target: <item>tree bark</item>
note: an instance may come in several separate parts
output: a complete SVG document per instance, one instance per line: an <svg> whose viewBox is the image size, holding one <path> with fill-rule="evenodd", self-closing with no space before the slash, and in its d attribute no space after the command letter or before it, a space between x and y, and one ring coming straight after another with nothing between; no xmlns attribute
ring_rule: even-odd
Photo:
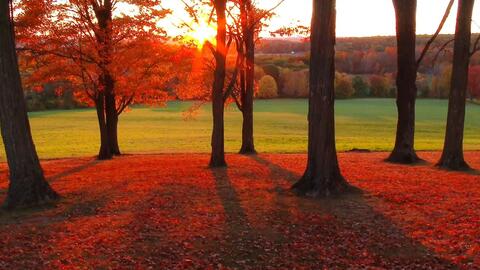
<svg viewBox="0 0 480 270"><path fill-rule="evenodd" d="M244 38L246 67L245 78L245 91L242 96L242 114L243 118L242 131L242 144L240 154L245 154L247 155L256 154L254 143L253 128L253 111L254 89L254 79L255 69L254 65L255 61L255 38L253 8L250 0L244 0L242 11L246 14L241 15L242 21L242 30Z"/></svg>
<svg viewBox="0 0 480 270"><path fill-rule="evenodd" d="M415 117L415 105L417 92L416 83L417 74L416 53L416 14L417 0L393 0L396 17L397 47L397 64L398 68L396 81L397 89L397 97L396 101L398 114L397 128L395 146L387 161L396 163L407 164L412 164L420 161L414 149Z"/></svg>
<svg viewBox="0 0 480 270"><path fill-rule="evenodd" d="M463 152L464 123L465 119L466 96L468 81L468 72L470 57L471 29L472 15L475 0L459 0L454 44L454 51L450 92L449 97L448 115L447 120L446 133L442 155L440 160L437 165L442 168L453 170L466 170L470 169L469 165L465 162Z"/></svg>
<svg viewBox="0 0 480 270"><path fill-rule="evenodd" d="M212 90L212 104L213 126L211 142L212 152L209 167L225 167L226 165L224 147L224 100L223 93L225 81L226 69L226 0L214 0L214 6L217 16L217 35L216 40L217 42L215 56L216 65L214 75L214 80Z"/></svg>
<svg viewBox="0 0 480 270"><path fill-rule="evenodd" d="M335 0L314 0L311 30L311 50L309 107L308 120L309 124L308 133L308 158L306 171L301 179L292 187L297 194L318 197L337 195L347 191L351 188L341 174L337 158L335 142L334 99L334 87L335 67L334 63L335 49L335 33L336 19Z"/></svg>
<svg viewBox="0 0 480 270"><path fill-rule="evenodd" d="M11 13L9 0L0 0L0 113L1 131L9 168L9 177L10 181L6 200L4 205L7 209L11 209L34 206L46 202L58 199L58 194L53 190L45 179L36 151L31 134L24 96L18 66L14 37L13 20L10 16Z"/></svg>
<svg viewBox="0 0 480 270"><path fill-rule="evenodd" d="M102 138L102 144L106 143L108 146L101 147L100 151L110 151L110 153L104 155L105 159L109 159L114 155L120 155L117 132L118 122L118 116L116 108L115 93L115 81L109 69L112 61L112 55L113 51L112 42L112 1L106 0L102 5L94 8L100 31L95 35L99 46L100 65L101 71L100 81L101 87L100 91L104 99L103 120L98 119L105 122L105 128L106 136L105 142ZM100 130L102 137L102 126Z"/></svg>
<svg viewBox="0 0 480 270"><path fill-rule="evenodd" d="M106 109L105 107L107 131L109 146L112 155L117 156L121 155L118 142L118 114L116 108L115 96L114 91L113 80L109 79L107 85L109 85L105 94L105 101Z"/></svg>
<svg viewBox="0 0 480 270"><path fill-rule="evenodd" d="M107 160L112 158L112 153L110 149L110 145L108 135L105 113L105 98L103 92L97 94L98 95L95 101L98 123L99 123L100 137L100 147L98 157L99 160Z"/></svg>

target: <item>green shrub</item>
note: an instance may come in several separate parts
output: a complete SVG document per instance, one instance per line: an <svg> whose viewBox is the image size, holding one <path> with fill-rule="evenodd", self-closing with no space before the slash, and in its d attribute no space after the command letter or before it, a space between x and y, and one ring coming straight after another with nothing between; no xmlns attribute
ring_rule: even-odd
<svg viewBox="0 0 480 270"><path fill-rule="evenodd" d="M356 98L357 97L368 97L370 93L368 82L367 82L360 76L355 76L352 81L352 85L354 89Z"/></svg>

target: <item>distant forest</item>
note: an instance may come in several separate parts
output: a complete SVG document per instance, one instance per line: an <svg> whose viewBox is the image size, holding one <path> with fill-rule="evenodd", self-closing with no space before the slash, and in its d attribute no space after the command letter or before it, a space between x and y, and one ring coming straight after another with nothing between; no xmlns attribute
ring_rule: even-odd
<svg viewBox="0 0 480 270"><path fill-rule="evenodd" d="M396 93L395 85L396 59L396 38L392 36L380 36L378 37L346 38L338 38L336 47L337 91L337 98L364 97L394 97ZM262 81L260 77L267 76L273 77L277 85L278 95L282 97L306 97L308 93L308 71L310 46L308 40L296 39L265 39L260 41L257 52L257 78ZM432 98L444 98L448 96L453 46L453 35L440 35L433 45L419 69L417 84L419 97ZM480 55L476 54L472 57L470 71L469 98L480 97ZM419 36L417 40L417 49L419 55L430 36ZM262 83L260 83L260 96L262 96Z"/></svg>
<svg viewBox="0 0 480 270"><path fill-rule="evenodd" d="M396 96L395 76L396 68L396 39L393 35L388 37L338 38L336 48L336 98L392 97ZM307 39L262 39L257 43L256 68L257 98L304 98L308 96L309 86L308 78L309 56L310 45ZM453 35L440 35L435 42L420 67L417 81L418 91L418 96L424 98L447 98L449 94L453 44L448 42L453 39ZM86 105L78 101L72 93L66 89L59 91L52 85L46 85L41 91L31 89L26 91L27 105L29 110L66 109L85 107ZM471 60L469 83L469 99L480 98L480 54L475 54ZM419 36L417 40L417 50L420 54L430 36ZM175 92L175 86L172 86L171 92ZM445 48L441 49L445 43Z"/></svg>

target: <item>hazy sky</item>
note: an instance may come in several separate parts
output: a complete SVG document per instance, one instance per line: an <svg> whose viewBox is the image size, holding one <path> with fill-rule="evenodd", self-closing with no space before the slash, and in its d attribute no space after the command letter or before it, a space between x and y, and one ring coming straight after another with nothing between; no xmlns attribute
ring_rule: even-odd
<svg viewBox="0 0 480 270"><path fill-rule="evenodd" d="M337 35L342 37L349 36L395 35L395 23L393 5L391 0L337 0ZM287 0L276 10L277 16L270 21L270 29L274 29L288 25L295 25L299 22L305 25L309 25L311 17L311 12L312 0ZM436 29L442 17L449 0L418 0L417 17L417 34L426 34L433 33ZM175 13L166 21L162 22L162 25L169 29L171 33L176 34L178 33L173 25L177 24L180 20L187 20L188 18L183 11L183 6L180 0L165 0L163 5L168 8L172 9ZM455 25L456 7L456 2L442 33L453 33ZM476 5L474 12L474 24L472 30L475 32L480 32L480 5ZM278 0L256 0L262 8L268 8L274 6Z"/></svg>

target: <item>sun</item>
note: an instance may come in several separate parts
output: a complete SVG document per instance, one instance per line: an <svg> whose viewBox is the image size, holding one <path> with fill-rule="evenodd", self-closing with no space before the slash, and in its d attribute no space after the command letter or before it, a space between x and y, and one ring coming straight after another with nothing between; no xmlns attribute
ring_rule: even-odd
<svg viewBox="0 0 480 270"><path fill-rule="evenodd" d="M193 41L197 47L201 48L204 46L207 41L213 43L215 43L216 33L216 31L215 27L204 22L198 22L200 23L195 23L191 26L191 30L187 36L188 41Z"/></svg>

